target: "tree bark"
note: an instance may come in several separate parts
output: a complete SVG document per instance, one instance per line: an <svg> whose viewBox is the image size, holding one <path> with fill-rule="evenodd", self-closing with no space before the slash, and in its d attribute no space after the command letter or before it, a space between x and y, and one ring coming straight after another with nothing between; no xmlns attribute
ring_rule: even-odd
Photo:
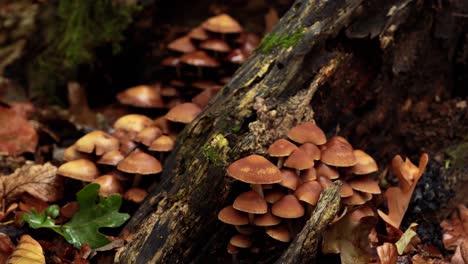
<svg viewBox="0 0 468 264"><path fill-rule="evenodd" d="M395 135L395 126L384 121L401 119L402 107L407 98L431 98L439 92L435 86L420 88L427 81L426 77L416 76L415 69L420 68L425 74L433 72L428 69L438 63L442 73L448 73L447 66L452 64L460 47L456 43L468 30L466 24L456 21L444 26L453 34L443 40L447 47L441 48L435 45L438 40L432 34L432 28L438 25L436 19L448 14L438 13L420 1L412 0L387 1L379 0L372 1L354 0L315 1L297 0L269 35L265 37L260 46L209 106L196 120L187 126L177 139L177 144L165 165L161 182L152 189L150 194L125 228L131 235L131 241L117 252L116 263L172 263L201 262L213 253L217 257L224 251L228 240L228 227L217 220L216 214L232 200L240 185L225 175L225 168L232 161L252 153L264 153L269 144L285 135L293 125L314 119L311 103L315 111L320 110L320 124L324 124L327 131L338 124L344 124L342 130L347 135L361 138L380 126L389 135ZM290 263L303 263L314 260L321 228L311 228L311 224L319 221L323 226L330 218L338 203L337 199L322 199L320 208L280 260L288 257ZM361 122L347 122L342 119L348 117L357 118L348 113L359 107L355 101L362 96L363 102L374 102ZM395 143L395 138L376 137L356 140L360 146L368 146L380 139L380 146L387 141ZM384 158L396 154L393 149L376 150L371 147L371 151ZM314 104L317 90L322 98L320 103ZM446 83L447 79L429 75L430 78ZM459 11L466 7L465 3L452 7ZM359 50L366 45L371 45L368 51ZM423 55L429 52L433 57L429 60ZM426 61L433 63L427 66L419 64ZM395 106L399 106L398 111L392 111Z"/></svg>

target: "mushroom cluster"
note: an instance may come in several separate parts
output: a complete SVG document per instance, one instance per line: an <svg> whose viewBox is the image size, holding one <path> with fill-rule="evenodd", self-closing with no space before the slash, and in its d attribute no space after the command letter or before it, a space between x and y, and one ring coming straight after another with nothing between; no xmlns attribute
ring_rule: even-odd
<svg viewBox="0 0 468 264"><path fill-rule="evenodd" d="M203 109L211 98L215 95L230 78L239 65L243 63L260 41L260 39L256 34L244 32L243 28L237 21L227 14L221 14L210 18L184 35L170 42L167 47L170 53L168 57L164 58L160 63L164 71L159 82L149 85L141 85L130 88L119 93L117 97L120 103L137 107L169 109L179 112L178 107Z"/></svg>
<svg viewBox="0 0 468 264"><path fill-rule="evenodd" d="M161 161L154 157L159 154L160 159L164 157L164 153L171 151L175 143L173 136L164 133L165 128L160 126L164 125L146 116L137 114L131 114L120 117L113 125L114 130L111 134L98 130L86 134L65 150L62 159L67 162L60 166L57 173L63 176L85 182L95 182L101 184L100 195L107 196L113 193L124 194L125 199L139 203L146 197L146 190L140 187L142 178L154 176L162 171Z"/></svg>
<svg viewBox="0 0 468 264"><path fill-rule="evenodd" d="M368 174L378 171L377 165L373 158L362 150L354 149L346 139L340 136L335 136L328 140L322 130L315 123L307 122L294 127L287 133L288 139L280 139L274 142L268 149L268 154L272 160L276 160L276 165L264 157L254 154L238 160L229 165L226 173L237 180L250 184L252 190L242 193L235 199L233 204L222 209L218 215L218 219L227 224L234 225L239 234L232 237L228 246L228 253L235 254L242 248L249 248L254 244L255 232L263 229L266 234L276 240L289 243L299 230L301 225L309 218L313 208L317 203L323 190L336 180L340 180L343 184L340 192L342 206L341 215L336 217L335 221L344 216L348 210L366 203L372 199L373 195L381 193L378 183Z"/></svg>

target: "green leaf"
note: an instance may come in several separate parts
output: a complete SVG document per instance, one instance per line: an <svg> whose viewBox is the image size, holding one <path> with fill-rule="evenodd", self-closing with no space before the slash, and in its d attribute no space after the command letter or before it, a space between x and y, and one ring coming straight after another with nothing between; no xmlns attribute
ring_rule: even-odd
<svg viewBox="0 0 468 264"><path fill-rule="evenodd" d="M88 244L92 249L107 245L109 241L104 234L100 233L99 230L102 227L117 227L123 224L129 217L129 215L118 212L122 202L121 196L117 194L113 194L106 198L98 195L100 185L94 183L86 186L77 193L77 200L80 208L69 222L63 225L56 225L51 217L44 212L53 210L46 210L41 214L38 215L34 210L29 214L24 214L23 219L26 222L33 228L48 228L53 230L63 236L69 243L78 248L83 244Z"/></svg>

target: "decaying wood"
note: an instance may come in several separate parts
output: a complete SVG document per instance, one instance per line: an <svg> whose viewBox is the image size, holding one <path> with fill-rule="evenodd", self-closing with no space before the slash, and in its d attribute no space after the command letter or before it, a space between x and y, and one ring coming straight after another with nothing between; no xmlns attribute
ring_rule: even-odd
<svg viewBox="0 0 468 264"><path fill-rule="evenodd" d="M267 146L278 138L283 137L288 129L298 123L315 118L309 102L316 110L325 110L321 115L324 124L332 126L336 115L350 110L357 93L365 91L371 95L376 105L362 123L351 123L354 127L346 127L346 131L356 131L356 136L364 136L373 127L380 125L382 133L397 129L391 121L402 113L391 110L410 98L432 97L437 94L437 88L422 89L414 82L427 78L414 75L426 52L431 52L431 27L435 22L433 11L426 8L422 2L414 0L386 1L339 0L331 1L321 0L315 1L297 0L270 34L204 112L179 135L176 146L166 164L159 184L152 189L149 196L124 229L131 234L129 243L119 250L114 261L118 263L181 263L206 259L207 255L224 251L229 237L223 236L229 227L220 223L216 216L220 209L231 202L239 183L225 176L225 167L236 158L252 153L264 153ZM285 259L293 255L299 263L314 261L320 229L309 227L314 222L326 223L335 207L333 201L323 199L325 211L318 210L281 258ZM359 51L345 51L354 48L345 45L350 38L374 38L378 58L367 58L371 67L367 68L359 64ZM330 96L324 99L324 109L314 106L314 94L323 90L338 88L341 98ZM443 48L431 63L446 61ZM424 66L423 72L432 79L430 66ZM327 103L340 106L336 113L330 112L333 107L328 107ZM453 40L447 40L448 45L455 45ZM406 28L400 35L399 28Z"/></svg>
<svg viewBox="0 0 468 264"><path fill-rule="evenodd" d="M276 262L279 264L300 264L311 263L311 261L315 261L317 249L319 245L318 243L322 232L325 228L334 218L340 207L340 193L341 183L337 180L333 185L326 189L324 191L316 207L312 213L310 218L305 225L302 230L283 254Z"/></svg>

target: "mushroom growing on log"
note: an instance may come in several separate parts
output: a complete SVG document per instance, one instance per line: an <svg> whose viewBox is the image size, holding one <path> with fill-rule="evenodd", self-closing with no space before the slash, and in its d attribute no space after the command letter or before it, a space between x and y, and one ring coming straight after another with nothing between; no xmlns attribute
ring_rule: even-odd
<svg viewBox="0 0 468 264"><path fill-rule="evenodd" d="M360 138L378 129L378 134L395 134L395 119L402 118L402 105L408 98L435 98L439 89L429 85L436 82L448 83L447 76L451 76L455 50L459 50L458 41L468 30L465 22L458 22L464 29L457 27L457 22L447 25L440 24L448 14L423 7L421 2L409 0L385 1L342 0L330 1L315 1L297 0L276 26L211 103L179 134L175 148L166 162L161 183L153 187L148 197L124 229L135 233L132 240L118 251L115 258L115 263L175 263L213 261L213 252L225 252L227 227L217 221L216 213L228 202L230 190L236 187L233 181L225 176L225 166L248 153L264 154L269 145L286 134L296 124L313 120L315 111L324 110L316 115L325 131L331 131L331 126L340 124L342 131L349 132L354 127L354 136ZM318 240L323 229L336 215L340 198L338 181L325 191L306 225L279 258L277 263L309 263L315 260ZM347 123L355 107L353 98L372 96L371 110L361 119ZM447 35L433 36L436 27L446 27ZM462 3L450 11L462 11L467 5ZM333 108L343 116L336 122L336 113L332 119ZM362 45L369 45L370 49L363 54ZM320 101L313 97L317 91L321 93ZM339 110L329 105L340 105ZM399 143L395 137L391 137L394 143ZM433 74L436 66L438 74Z"/></svg>

